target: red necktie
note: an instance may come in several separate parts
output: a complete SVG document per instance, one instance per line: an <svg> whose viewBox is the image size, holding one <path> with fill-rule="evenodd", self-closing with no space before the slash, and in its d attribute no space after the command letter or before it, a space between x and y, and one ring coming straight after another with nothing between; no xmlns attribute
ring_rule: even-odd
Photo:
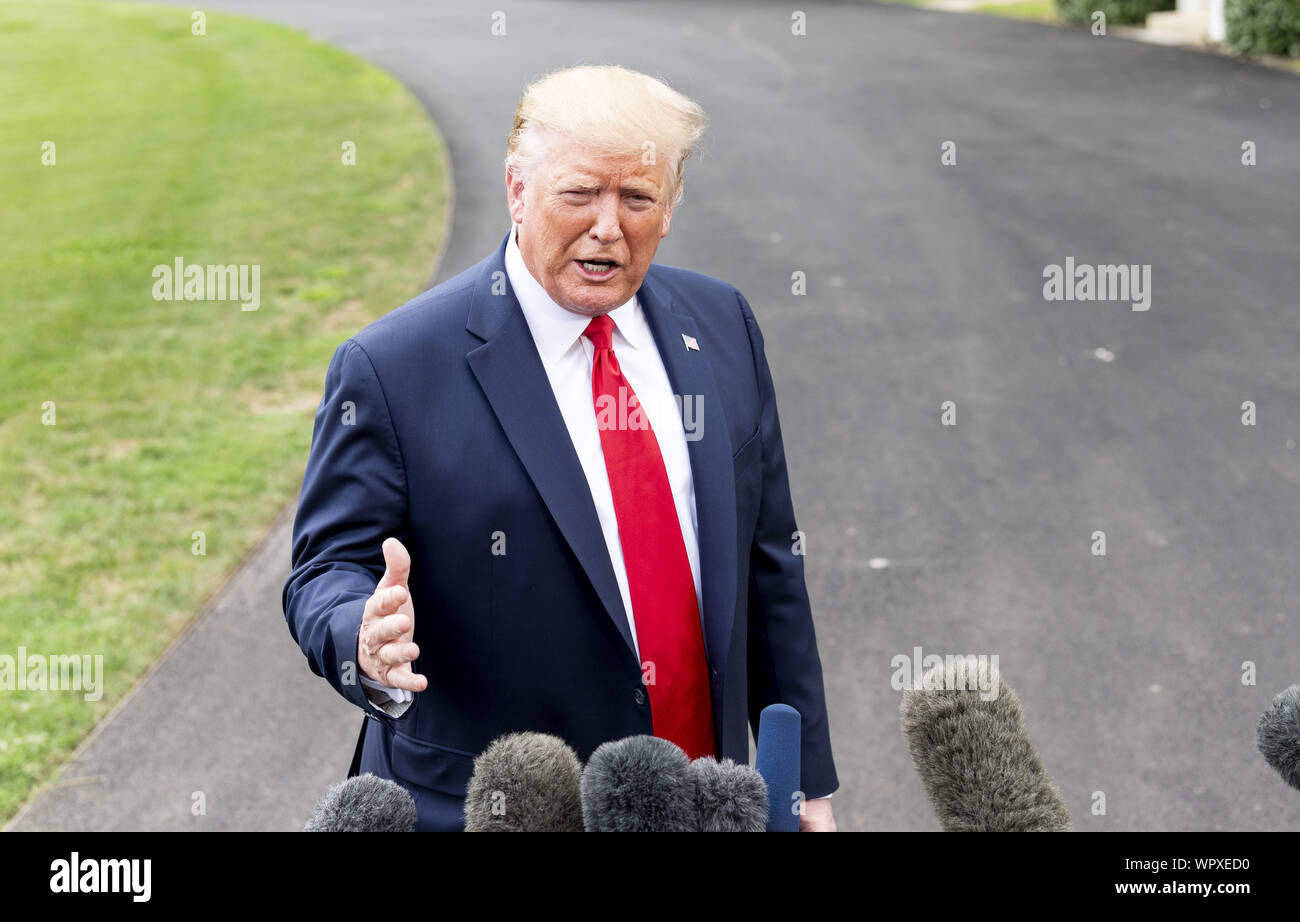
<svg viewBox="0 0 1300 922"><path fill-rule="evenodd" d="M658 442L636 395L622 373L612 347L613 319L602 314L592 320L584 332L595 347L592 384L594 407L619 531L643 672L650 699L653 734L679 745L692 759L715 754L714 736L708 667L693 578L674 501Z"/></svg>

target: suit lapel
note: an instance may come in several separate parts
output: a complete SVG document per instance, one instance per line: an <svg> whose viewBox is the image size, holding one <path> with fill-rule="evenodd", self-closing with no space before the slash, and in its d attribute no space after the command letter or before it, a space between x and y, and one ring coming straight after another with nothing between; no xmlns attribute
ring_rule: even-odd
<svg viewBox="0 0 1300 922"><path fill-rule="evenodd" d="M735 610L737 561L737 521L734 474L728 429L716 383L707 355L709 343L702 339L693 316L672 310L677 306L669 293L647 274L638 294L675 395L694 406L696 437L687 439L695 496L703 603L702 617L709 662L719 671L726 662ZM688 350L682 335L691 336L698 348Z"/></svg>
<svg viewBox="0 0 1300 922"><path fill-rule="evenodd" d="M614 624L634 657L635 649L621 597L587 481L525 319L504 269L505 240L494 256L485 261L476 282L466 329L487 341L466 354L468 362L513 447L554 520L584 570Z"/></svg>

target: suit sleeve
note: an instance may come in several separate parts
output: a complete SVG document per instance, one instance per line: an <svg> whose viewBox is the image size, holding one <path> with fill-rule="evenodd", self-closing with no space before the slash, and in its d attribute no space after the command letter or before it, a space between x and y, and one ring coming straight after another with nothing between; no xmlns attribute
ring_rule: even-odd
<svg viewBox="0 0 1300 922"><path fill-rule="evenodd" d="M839 788L832 756L822 672L804 574L803 555L794 551L796 526L774 389L759 326L745 297L737 293L749 337L761 403L760 429L762 477L761 498L750 557L748 662L749 718L756 735L761 711L769 704L784 703L798 710L802 716L801 784L807 800L824 796Z"/></svg>
<svg viewBox="0 0 1300 922"><path fill-rule="evenodd" d="M392 535L407 544L409 525L405 468L380 381L364 349L354 340L347 340L336 349L327 372L324 393L315 417L312 442L293 530L291 573L283 588L282 605L290 633L301 648L312 672L325 678L337 692L369 714L382 718L399 716L406 707L395 703L379 709L363 687L357 657L357 642L364 606L384 571L382 541Z"/></svg>

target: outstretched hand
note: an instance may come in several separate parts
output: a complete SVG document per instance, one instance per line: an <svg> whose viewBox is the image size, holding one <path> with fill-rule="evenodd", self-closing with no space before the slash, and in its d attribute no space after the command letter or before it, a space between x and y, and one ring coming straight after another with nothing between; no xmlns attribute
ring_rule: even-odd
<svg viewBox="0 0 1300 922"><path fill-rule="evenodd" d="M358 663L364 675L388 687L406 689L416 693L427 688L427 677L413 672L412 663L419 655L418 646L413 642L414 622L414 608L408 584L411 564L410 555L399 540L389 537L382 546L386 570L366 604L358 637Z"/></svg>

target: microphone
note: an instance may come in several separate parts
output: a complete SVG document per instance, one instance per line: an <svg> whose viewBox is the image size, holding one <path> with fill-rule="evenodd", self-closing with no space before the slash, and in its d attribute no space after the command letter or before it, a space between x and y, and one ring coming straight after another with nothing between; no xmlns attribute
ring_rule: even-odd
<svg viewBox="0 0 1300 922"><path fill-rule="evenodd" d="M417 815L415 803L408 791L396 782L367 773L350 778L331 787L321 800L304 827L304 832L410 832L415 830Z"/></svg>
<svg viewBox="0 0 1300 922"><path fill-rule="evenodd" d="M701 757L691 762L695 783L695 803L698 832L764 832L769 818L768 790L763 777L751 767L739 764L728 758L719 762L709 757Z"/></svg>
<svg viewBox="0 0 1300 922"><path fill-rule="evenodd" d="M900 708L902 725L914 763L944 831L1070 831L1070 815L1025 732L1022 713L1014 691L995 670L998 685L997 696L985 701L978 689L966 690L953 681L955 664L951 661L927 671L919 688L904 691Z"/></svg>
<svg viewBox="0 0 1300 922"><path fill-rule="evenodd" d="M601 744L592 754L581 776L581 799L584 825L587 832L663 832L692 831L696 830L695 774L689 758L683 750L668 740L651 736L639 735Z"/></svg>
<svg viewBox="0 0 1300 922"><path fill-rule="evenodd" d="M464 804L465 832L583 832L583 805L580 787L582 768L575 751L557 736L533 732L517 732L498 737L475 761Z"/></svg>
<svg viewBox="0 0 1300 922"><path fill-rule="evenodd" d="M1286 783L1300 790L1300 685L1293 685L1274 697L1272 704L1260 717L1257 730L1257 745L1268 764L1278 771Z"/></svg>
<svg viewBox="0 0 1300 922"><path fill-rule="evenodd" d="M766 832L797 832L799 828L799 816L795 809L796 798L802 806L801 783L801 716L797 710L785 704L772 704L763 709L760 716L755 768L766 783L769 805L769 814L766 824Z"/></svg>

